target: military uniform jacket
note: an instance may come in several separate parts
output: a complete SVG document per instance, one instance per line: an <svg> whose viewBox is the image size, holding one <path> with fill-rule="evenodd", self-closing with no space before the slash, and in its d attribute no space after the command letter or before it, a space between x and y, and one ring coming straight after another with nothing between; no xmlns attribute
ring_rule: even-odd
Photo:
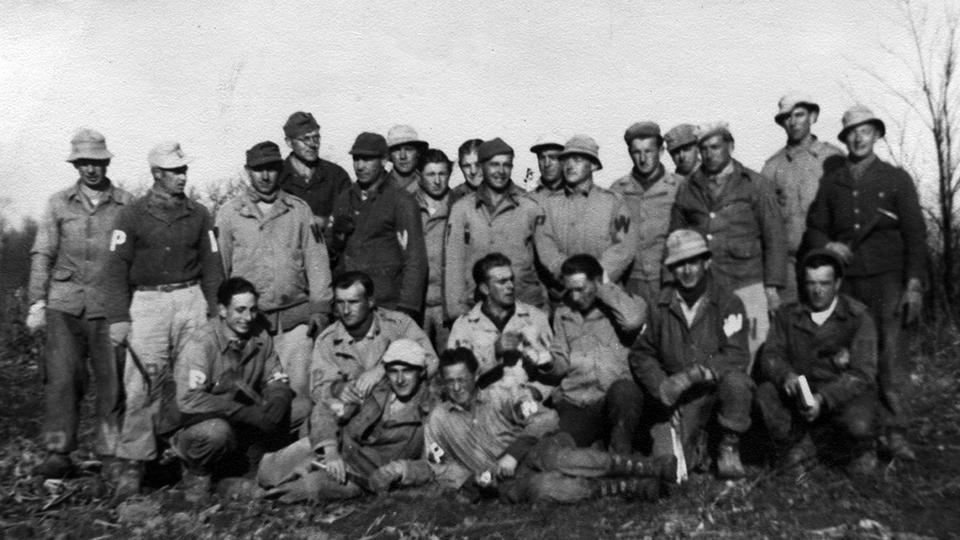
<svg viewBox="0 0 960 540"><path fill-rule="evenodd" d="M474 305L469 312L458 318L454 323L448 338L447 348L465 347L472 350L479 364L478 373L482 375L493 368L498 364L495 351L497 340L502 336L496 325L483 313L482 302ZM521 333L527 327L533 327L542 347L549 348L553 336L546 313L535 307L517 300L514 314L505 325L503 332Z"/></svg>
<svg viewBox="0 0 960 540"><path fill-rule="evenodd" d="M404 308L413 312L421 312L427 279L427 259L418 204L412 195L397 188L382 175L376 186L367 191L367 200L363 199L360 187L355 184L339 196L334 208L334 224L339 217L348 216L352 219L355 228L347 240L338 264L338 271L358 270L367 273L374 282L374 294L379 305L389 309Z"/></svg>
<svg viewBox="0 0 960 540"><path fill-rule="evenodd" d="M332 212L334 203L339 194L348 189L351 184L348 174L343 168L336 164L324 159L318 159L312 175L308 178L302 176L292 164L293 159L298 159L291 153L284 162L283 168L278 179L281 189L305 201L309 206L314 215L328 222Z"/></svg>
<svg viewBox="0 0 960 540"><path fill-rule="evenodd" d="M333 402L333 383L353 382L365 371L378 370L385 375L382 357L390 343L401 338L412 339L421 345L427 353L427 376L433 376L437 369L438 359L429 339L420 327L406 314L377 307L373 312L373 323L366 335L358 339L352 337L340 321L335 322L320 333L315 342L311 362L311 397L314 407L311 419L311 433L336 434L336 415L330 407ZM335 442L334 438L322 441L311 441L315 443Z"/></svg>
<svg viewBox="0 0 960 540"><path fill-rule="evenodd" d="M853 258L845 272L849 277L870 276L888 272L903 272L906 278L925 279L927 261L925 224L914 185L906 172L875 157L859 180L855 180L847 166L837 166L822 180L820 188L807 216L807 242L811 248L822 247L831 241L844 242L853 249Z"/></svg>
<svg viewBox="0 0 960 540"><path fill-rule="evenodd" d="M763 377L771 381L779 388L790 373L806 376L813 391L822 394L828 408L835 409L866 392L873 392L877 366L877 334L874 323L866 307L849 296L841 294L837 299L837 306L821 327L812 322L809 308L799 303L788 304L777 312L761 355L760 368ZM842 349L848 350L846 363L836 357Z"/></svg>
<svg viewBox="0 0 960 540"><path fill-rule="evenodd" d="M820 180L825 174L824 167L826 160L834 156L842 156L842 151L834 145L819 140L815 136L809 145L785 146L767 160L763 167L761 174L773 182L778 203L781 209L790 254L796 254L800 246L806 226L806 214L819 188Z"/></svg>
<svg viewBox="0 0 960 540"><path fill-rule="evenodd" d="M732 290L760 282L767 286L785 287L786 281L787 248L782 219L770 181L734 160L732 172L716 199L711 193L710 181L702 169L697 169L679 190L672 213L670 229L688 228L695 229L705 236L713 256L712 273L720 286Z"/></svg>
<svg viewBox="0 0 960 540"><path fill-rule="evenodd" d="M109 245L111 256L105 281L107 293L107 321L129 321L129 305L133 288L137 286L154 286L198 280L208 303L208 313L212 315L216 310L216 291L224 277L219 250L215 237L213 221L207 209L200 204L185 197L173 197L151 189L148 194L125 206L119 215Z"/></svg>
<svg viewBox="0 0 960 540"><path fill-rule="evenodd" d="M484 186L458 200L450 210L446 243L446 266L444 276L444 292L447 316L455 318L469 311L475 302L474 295L475 285L472 279L472 266L484 256L493 252L499 252L510 258L515 276L516 295L520 301L536 306L542 306L545 301L545 292L537 276L534 264L534 237L538 227L544 220L541 207L513 183L497 208L490 210Z"/></svg>
<svg viewBox="0 0 960 540"><path fill-rule="evenodd" d="M545 216L545 224L537 230L536 245L538 255L546 268L560 281L560 266L570 256L583 253L591 255L598 259L611 281L618 281L634 259L637 245L637 228L633 225L630 211L621 195L594 185L590 179L572 189L565 188L550 193L542 199Z"/></svg>
<svg viewBox="0 0 960 540"><path fill-rule="evenodd" d="M649 395L659 396L659 386L668 377L697 365L701 365L712 370L719 378L729 371L745 371L749 362L747 331L748 326L743 304L737 296L720 288L712 278L706 277L711 280L700 300L693 322L688 326L680 305L681 299L673 286L662 288L657 304L650 307L647 324L631 348L629 362L634 377Z"/></svg>
<svg viewBox="0 0 960 540"><path fill-rule="evenodd" d="M110 241L116 218L124 207L132 202L133 198L128 192L114 186L105 191L99 204L93 207L80 189L78 183L51 196L37 229L37 235L31 251L31 267L28 300L32 303L45 299L48 308L91 319L104 317L106 312L105 301L107 294L105 275L112 254L109 250Z"/></svg>
<svg viewBox="0 0 960 540"><path fill-rule="evenodd" d="M632 172L616 181L610 186L610 190L621 195L624 199L632 217L631 226L637 229L637 244L629 278L645 281L660 281L663 273L662 263L665 256L665 242L669 231L671 211L679 188L684 181L683 177L674 173L667 173L661 164L659 171L660 176L646 191Z"/></svg>
<svg viewBox="0 0 960 540"><path fill-rule="evenodd" d="M427 204L428 195L419 189L414 193L419 205L428 263L428 280L425 307L443 306L444 250L446 228L450 207L450 198L449 194L442 199L432 215Z"/></svg>
<svg viewBox="0 0 960 540"><path fill-rule="evenodd" d="M219 211L216 217L219 244L226 276L242 276L253 283L260 294L259 306L270 321L273 329L289 329L309 321L311 313L321 312L330 313L332 297L329 261L321 230L313 225L313 218L310 208L303 200L281 191L267 214L261 213L255 198L248 193L244 193L230 200Z"/></svg>

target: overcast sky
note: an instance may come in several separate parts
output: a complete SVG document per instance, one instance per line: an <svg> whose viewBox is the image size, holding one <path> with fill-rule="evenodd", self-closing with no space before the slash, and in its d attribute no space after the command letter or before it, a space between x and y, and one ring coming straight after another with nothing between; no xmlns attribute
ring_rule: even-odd
<svg viewBox="0 0 960 540"><path fill-rule="evenodd" d="M854 101L841 85L860 63L896 79L909 73L883 53L879 43L900 47L905 33L891 18L893 10L879 1L664 1L552 2L548 1L398 2L144 2L5 2L0 29L0 171L8 219L38 214L49 194L75 182L76 173L65 160L73 132L83 125L103 132L114 155L108 176L129 185L150 183L146 154L159 140L176 139L195 158L188 181L199 186L238 174L247 148L267 138L283 145L281 126L292 111L311 110L322 126L322 155L353 172L347 151L359 131L384 133L395 123L411 123L425 140L453 156L463 139L501 136L517 150L514 179L537 167L529 147L541 132L586 133L598 140L604 167L597 180L605 186L631 168L622 139L623 129L637 120L657 120L664 130L677 123L728 120L737 141L735 157L756 170L785 140L772 120L779 97L791 88L809 92L823 109L815 132L835 144L841 115ZM861 76L851 81L858 99L886 114L898 114L897 103Z"/></svg>

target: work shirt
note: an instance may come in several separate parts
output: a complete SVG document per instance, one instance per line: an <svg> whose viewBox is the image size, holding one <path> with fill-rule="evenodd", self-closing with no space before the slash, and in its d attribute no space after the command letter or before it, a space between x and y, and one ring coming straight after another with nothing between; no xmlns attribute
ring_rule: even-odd
<svg viewBox="0 0 960 540"><path fill-rule="evenodd" d="M210 214L202 205L183 196L173 196L151 189L146 195L125 206L119 214L109 245L111 256L105 281L107 293L107 322L129 321L129 306L132 290L138 286L155 286L199 280L200 286L207 301L209 316L216 312L216 291L223 278L223 270Z"/></svg>
<svg viewBox="0 0 960 540"><path fill-rule="evenodd" d="M661 164L652 179L653 183L646 190L641 183L635 169L629 174L617 180L610 186L610 190L621 195L630 211L631 217L631 226L637 229L637 242L629 275L624 277L637 280L660 282L662 277L666 238L669 232L671 211L679 188L684 181L683 177L674 173L667 173Z"/></svg>
<svg viewBox="0 0 960 540"><path fill-rule="evenodd" d="M825 176L807 217L807 243L812 248L819 248L832 241L845 242L853 251L853 258L846 268L845 275L853 277L871 276L889 272L904 273L906 279L914 278L925 281L927 259L925 224L914 183L906 172L876 158L864 170L861 178L855 179L848 166L836 166Z"/></svg>
<svg viewBox="0 0 960 540"><path fill-rule="evenodd" d="M810 307L800 303L787 304L776 313L771 330L761 353L760 370L763 377L781 388L790 373L806 376L813 392L821 394L829 410L836 409L865 393L874 391L877 367L878 339L875 325L865 305L846 295L840 293L836 308L822 325L816 325L811 318ZM844 361L837 356L844 349L849 354Z"/></svg>
<svg viewBox="0 0 960 540"><path fill-rule="evenodd" d="M597 304L585 314L566 305L559 307L553 317L555 334L550 350L552 361L544 372L547 377L560 379L559 386L553 394L554 400L565 400L577 405L588 405L603 400L609 387L618 380L632 378L627 359L632 344L646 317L646 305L643 300L632 296L615 284L609 283L598 286Z"/></svg>
<svg viewBox="0 0 960 540"><path fill-rule="evenodd" d="M256 399L269 397L270 387L289 387L284 378L279 378L283 371L270 337L265 328L256 327L246 339L236 338L221 317L213 317L196 330L187 341L174 364L174 379L176 387L176 405L184 422L190 422L190 417L197 415L226 418L236 412L246 404L255 404ZM169 423L173 419L168 416L161 421ZM162 407L165 412L170 412L170 408Z"/></svg>
<svg viewBox="0 0 960 540"><path fill-rule="evenodd" d="M134 200L131 194L111 184L103 193L99 204L93 205L82 192L79 180L75 185L56 193L50 197L37 229L37 234L31 252L31 267L28 298L31 304L44 299L48 308L78 316L83 315L88 319L103 318L106 313L106 268L112 255L109 250L110 242L116 219L122 209Z"/></svg>
<svg viewBox="0 0 960 540"><path fill-rule="evenodd" d="M322 421L318 425L337 428L335 433L323 433L311 428L311 447L316 448L327 441L341 441L340 453L351 469L367 477L378 468L392 461L405 459L414 460L422 456L424 444L424 424L435 402L426 381L422 382L416 394L406 402L399 403L388 382L385 378L375 385L359 407L349 409L351 413L341 421L342 427Z"/></svg>
<svg viewBox="0 0 960 540"><path fill-rule="evenodd" d="M467 312L474 303L475 284L472 278L472 268L477 261L492 252L500 252L510 259L515 277L516 295L518 300L536 306L542 306L545 301L545 292L537 276L534 264L534 239L537 229L544 219L540 206L515 184L511 184L496 208L492 207L487 188L483 186L475 192L464 197L455 203L450 210L446 243L446 266L444 274L445 300L448 317L455 318Z"/></svg>
<svg viewBox="0 0 960 540"><path fill-rule="evenodd" d="M671 217L671 231L681 228L695 229L705 236L713 258L711 271L721 288L732 290L761 282L766 286L783 288L786 283L787 245L780 211L771 182L733 159L731 172L719 187L700 167L679 189Z"/></svg>
<svg viewBox="0 0 960 540"><path fill-rule="evenodd" d="M418 189L414 194L420 208L420 214L426 249L428 266L428 280L425 305L428 307L443 306L443 297L444 248L446 227L450 209L450 196L448 192L432 209L428 203L429 195Z"/></svg>
<svg viewBox="0 0 960 540"><path fill-rule="evenodd" d="M395 169L391 169L388 175L388 181L407 193L414 194L418 189L421 177L421 173L414 169L408 177L402 177Z"/></svg>
<svg viewBox="0 0 960 540"><path fill-rule="evenodd" d="M745 371L750 361L747 336L748 323L742 302L738 297L720 287L709 275L710 282L701 297L692 321L689 325L681 305L683 301L674 287L668 286L662 289L657 303L651 306L646 325L629 352L629 364L635 379L650 395L659 396L659 385L668 377L697 365L711 369L719 380L728 371Z"/></svg>
<svg viewBox="0 0 960 540"><path fill-rule="evenodd" d="M468 409L451 402L442 402L435 407L428 418L425 430L425 442L428 456L432 455L431 447L436 444L443 452L442 463L448 460L457 463L475 474L486 472L496 473L498 460L508 453L520 463L533 445L543 436L558 430L557 413L539 404L526 387L509 387L493 386L485 389L478 390Z"/></svg>
<svg viewBox="0 0 960 540"><path fill-rule="evenodd" d="M630 211L621 195L594 185L592 180L586 180L577 186L552 192L542 199L545 218L544 226L537 228L536 245L537 253L546 268L560 281L560 266L570 256L582 253L592 255L598 259L611 281L618 281L634 259L637 242L637 228L633 226Z"/></svg>
<svg viewBox="0 0 960 540"><path fill-rule="evenodd" d="M484 374L498 365L496 354L496 344L502 333L522 333L536 336L540 346L548 349L553 338L547 315L540 309L517 300L513 316L509 319L501 332L496 325L482 310L482 302L475 304L470 311L457 319L452 326L447 345L448 349L460 347L471 348L479 364L478 374ZM532 326L532 330L525 329Z"/></svg>
<svg viewBox="0 0 960 540"><path fill-rule="evenodd" d="M379 306L391 309L403 308L413 312L421 312L428 273L427 259L418 204L412 195L397 188L382 175L365 194L356 183L341 194L334 206L334 222L342 216L349 216L355 227L347 240L338 264L338 272L357 270L367 273L373 281L375 297Z"/></svg>
<svg viewBox="0 0 960 540"><path fill-rule="evenodd" d="M785 233L788 241L788 252L794 256L799 249L805 229L807 212L816 195L821 179L825 173L824 163L833 156L842 156L842 152L838 147L820 140L813 136L807 144L788 145L781 149L768 159L764 165L761 174L773 182L777 199L784 222Z"/></svg>
<svg viewBox="0 0 960 540"><path fill-rule="evenodd" d="M312 313L330 313L332 296L329 260L320 227L314 224L310 208L303 200L281 191L266 213L261 212L254 194L247 192L232 199L221 207L216 217L219 244L226 276L240 276L252 282L259 293L259 306L270 322L273 330L291 328L309 321Z"/></svg>
<svg viewBox="0 0 960 540"><path fill-rule="evenodd" d="M293 164L293 160L298 159L291 153L285 160L278 181L281 189L305 201L309 206L313 214L322 220L324 224L328 223L332 212L334 203L339 194L348 189L351 184L350 179L346 171L338 165L329 161L319 158L313 171L309 177L301 174Z"/></svg>
<svg viewBox="0 0 960 540"><path fill-rule="evenodd" d="M381 358L391 342L403 338L412 339L422 346L426 352L427 376L432 376L437 370L438 360L428 337L410 317L403 313L376 307L373 311L373 323L365 336L356 339L351 336L341 322L337 321L320 333L315 342L311 362L311 398L314 404L314 412L312 416L313 428L319 433L335 433L336 415L330 407L334 400L332 386L336 383L354 382L363 372L377 369L382 376L385 372Z"/></svg>

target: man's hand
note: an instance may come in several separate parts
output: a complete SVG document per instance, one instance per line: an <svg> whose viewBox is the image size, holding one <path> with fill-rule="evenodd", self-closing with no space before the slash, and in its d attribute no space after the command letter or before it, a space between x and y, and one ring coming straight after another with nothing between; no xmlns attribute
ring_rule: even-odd
<svg viewBox="0 0 960 540"><path fill-rule="evenodd" d="M502 479L507 478L511 478L515 475L518 462L511 454L506 454L497 461L497 477Z"/></svg>
<svg viewBox="0 0 960 540"><path fill-rule="evenodd" d="M907 327L915 325L919 321L922 310L923 299L922 286L919 279L915 278L911 278L908 283L900 302L900 310L902 314L902 324Z"/></svg>
<svg viewBox="0 0 960 540"><path fill-rule="evenodd" d="M828 242L824 247L829 250L834 252L838 256L844 264L849 264L853 257L852 251L848 245L842 242Z"/></svg>
<svg viewBox="0 0 960 540"><path fill-rule="evenodd" d="M109 331L110 339L113 346L117 346L124 345L127 341L131 325L131 323L127 321L123 321L119 322L110 323Z"/></svg>
<svg viewBox="0 0 960 540"><path fill-rule="evenodd" d="M690 378L688 372L684 371L673 375L663 380L659 386L659 396L662 403L668 407L673 407L681 395L694 385Z"/></svg>
<svg viewBox="0 0 960 540"><path fill-rule="evenodd" d="M46 326L45 313L45 307L46 305L44 300L39 300L30 306L25 323L30 333L34 333Z"/></svg>
<svg viewBox="0 0 960 540"><path fill-rule="evenodd" d="M392 461L376 469L370 476L369 481L370 488L376 493L383 493L388 491L395 483L403 478L406 467L402 461Z"/></svg>
<svg viewBox="0 0 960 540"><path fill-rule="evenodd" d="M357 392L361 398L366 397L372 389L383 377L383 373L375 368L374 369L368 370L362 373L355 382Z"/></svg>
<svg viewBox="0 0 960 540"><path fill-rule="evenodd" d="M340 484L346 484L346 468L343 460L339 453L332 453L325 456L321 463L321 468L324 470Z"/></svg>
<svg viewBox="0 0 960 540"><path fill-rule="evenodd" d="M818 418L822 411L823 401L823 396L817 392L814 396L814 405L805 409L801 409L800 414L807 422L812 422Z"/></svg>
<svg viewBox="0 0 960 540"><path fill-rule="evenodd" d="M769 286L764 288L765 293L768 305L768 313L773 314L781 305L781 299L777 288L775 287Z"/></svg>
<svg viewBox="0 0 960 540"><path fill-rule="evenodd" d="M363 397L357 389L355 384L349 383L344 386L339 395L340 401L344 404L355 404L360 405L363 401Z"/></svg>
<svg viewBox="0 0 960 540"><path fill-rule="evenodd" d="M791 373L787 375L787 376L783 384L783 390L789 397L794 398L800 394L799 378L796 373Z"/></svg>

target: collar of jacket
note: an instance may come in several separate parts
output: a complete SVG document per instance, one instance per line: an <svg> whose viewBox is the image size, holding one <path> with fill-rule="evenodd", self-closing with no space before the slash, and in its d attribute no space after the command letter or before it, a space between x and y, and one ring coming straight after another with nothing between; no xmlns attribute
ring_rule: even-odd
<svg viewBox="0 0 960 540"><path fill-rule="evenodd" d="M448 188L447 192L439 202L437 208L437 212L429 216L431 219L443 217L447 216L449 212L450 191ZM427 199L431 197L427 194L418 186L414 194L422 212L427 212L429 215Z"/></svg>
<svg viewBox="0 0 960 540"><path fill-rule="evenodd" d="M494 325L493 321L482 312L482 301L475 304L466 315L468 322L472 323L476 323L482 320ZM530 306L516 300L515 305L515 311L511 320L515 317L530 318L531 316Z"/></svg>
<svg viewBox="0 0 960 540"><path fill-rule="evenodd" d="M594 188L594 182L592 178L585 180L575 186L571 187L565 183L563 189L557 191L565 197L571 197L575 195L580 195L586 198L590 196Z"/></svg>
<svg viewBox="0 0 960 540"><path fill-rule="evenodd" d="M380 335L381 327L380 329L382 314L379 308L373 308L372 313L373 321L369 330L362 338L354 339L347 330L341 321L337 320L333 325L334 329L333 344L338 345L345 341L349 344L352 344L363 339L367 340L371 340Z"/></svg>
<svg viewBox="0 0 960 540"><path fill-rule="evenodd" d="M844 157L842 166L837 167L837 170L832 172L836 173L835 180L837 184L848 187L852 187L855 180L851 167L853 165L849 158ZM877 169L886 163L874 154L867 161L861 173L861 178L873 175L879 172Z"/></svg>
<svg viewBox="0 0 960 540"><path fill-rule="evenodd" d="M489 189L485 184L481 184L479 188L474 192L476 209L485 205L492 212L496 210L492 204L489 193ZM511 180L506 189L503 198L514 206L518 205L517 198L522 192L518 186Z"/></svg>
<svg viewBox="0 0 960 540"><path fill-rule="evenodd" d="M680 306L681 299L677 288L674 284L663 288L658 298L657 304L661 306L667 306L676 309L678 313L682 313ZM707 285L701 298L705 299L705 302L718 305L718 285L708 269L705 279L707 279Z"/></svg>
<svg viewBox="0 0 960 540"><path fill-rule="evenodd" d="M104 192L106 196L105 200L109 200L118 204L123 204L123 202L120 198L116 196L116 190L115 186L109 178L107 178L108 187ZM69 200L83 201L81 189L81 181L79 180L74 184L74 189L69 192L68 197Z"/></svg>
<svg viewBox="0 0 960 540"><path fill-rule="evenodd" d="M387 172L382 171L378 179L374 181L375 188L366 191L367 195L367 201L371 201L374 200L388 188L390 183ZM350 192L357 201L363 201L362 194L364 190L360 186L358 182L353 182L350 187Z"/></svg>
<svg viewBox="0 0 960 540"><path fill-rule="evenodd" d="M634 166L631 170L631 176L635 182L635 186L642 188L642 192L648 190L659 181L665 177L666 173L666 169L661 163L649 178L645 178L641 177L638 170Z"/></svg>
<svg viewBox="0 0 960 540"><path fill-rule="evenodd" d="M170 222L197 211L197 209L194 204L200 205L192 201L184 195L182 198L170 195L151 188L145 196L146 209L152 215L161 221Z"/></svg>
<svg viewBox="0 0 960 540"><path fill-rule="evenodd" d="M241 215L247 217L260 217L261 214L257 203L259 199L254 193L250 187L245 192L244 196L241 200L241 204L238 210ZM290 199L290 195L280 189L275 200L273 209L275 214L278 208L284 213L294 206Z"/></svg>
<svg viewBox="0 0 960 540"><path fill-rule="evenodd" d="M606 316L596 303L585 314L571 307L564 302L557 311L557 316L562 319L570 322L579 323L588 321L599 320L606 318Z"/></svg>
<svg viewBox="0 0 960 540"><path fill-rule="evenodd" d="M811 139L807 144L787 145L784 148L785 157L790 161L794 160L797 155L803 153L808 153L818 159L825 144L818 139L816 135L811 135Z"/></svg>
<svg viewBox="0 0 960 540"><path fill-rule="evenodd" d="M810 306L805 303L797 303L790 306L790 316L792 325L798 328L812 333L818 328L812 320L810 315L812 312ZM837 305L833 312L824 324L832 320L844 321L856 315L853 311L848 298L843 294L838 293L837 301Z"/></svg>
<svg viewBox="0 0 960 540"><path fill-rule="evenodd" d="M442 403L446 406L447 411L452 412L456 412L470 414L477 410L477 406L485 403L490 400L489 389L485 388L477 388L473 397L470 402L469 409L451 401L444 400Z"/></svg>
<svg viewBox="0 0 960 540"><path fill-rule="evenodd" d="M264 332L259 323L255 322L251 324L251 331L244 344L242 359L244 362L263 346L264 342L263 334ZM230 345L231 339L231 330L227 327L225 322L221 317L217 316L214 324L213 331L218 350L222 353L226 352Z"/></svg>
<svg viewBox="0 0 960 540"><path fill-rule="evenodd" d="M746 172L742 164L735 159L731 159L732 170L727 181L732 182L737 181L741 179L745 181L750 181L750 177ZM705 172L701 166L694 171L689 178L691 182L701 190L706 189L710 180L710 176Z"/></svg>
<svg viewBox="0 0 960 540"><path fill-rule="evenodd" d="M302 187L309 187L324 180L321 164L322 159L318 157L312 172L309 176L302 175L294 165L294 160L298 159L292 151L283 162L283 168L278 179L281 184L292 181L301 184Z"/></svg>

